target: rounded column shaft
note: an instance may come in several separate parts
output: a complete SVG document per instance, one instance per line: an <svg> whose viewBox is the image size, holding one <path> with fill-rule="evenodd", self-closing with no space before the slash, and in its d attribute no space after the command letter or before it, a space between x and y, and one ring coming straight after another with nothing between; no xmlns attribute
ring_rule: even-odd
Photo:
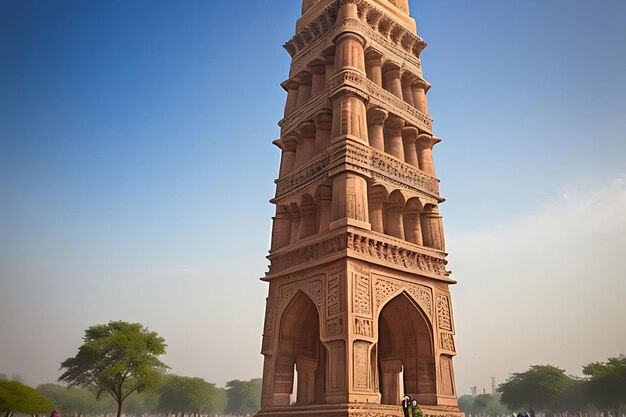
<svg viewBox="0 0 626 417"><path fill-rule="evenodd" d="M299 131L302 139L302 156L300 160L300 165L306 164L315 157L315 152L316 132L315 123L311 121L307 121L302 123L299 127Z"/></svg>
<svg viewBox="0 0 626 417"><path fill-rule="evenodd" d="M297 108L298 98L298 94L299 84L294 81L290 81L287 85L287 99L284 112L285 116L290 114Z"/></svg>
<svg viewBox="0 0 626 417"><path fill-rule="evenodd" d="M273 219L272 240L271 246L272 250L276 250L288 245L290 243L291 235L291 217L289 207L285 206L278 206L276 210L276 215Z"/></svg>
<svg viewBox="0 0 626 417"><path fill-rule="evenodd" d="M403 161L404 161L404 149L402 135L402 129L404 126L404 120L398 116L390 115L385 124L385 152L390 154Z"/></svg>
<svg viewBox="0 0 626 417"><path fill-rule="evenodd" d="M315 120L316 135L315 138L315 145L316 153L318 154L326 151L330 145L331 141L332 123L333 117L331 111L322 111L316 115Z"/></svg>
<svg viewBox="0 0 626 417"><path fill-rule="evenodd" d="M312 88L311 81L312 83L311 75L308 73L303 73L300 78L300 83L297 96L297 103L296 107L300 107L310 100L311 96Z"/></svg>
<svg viewBox="0 0 626 417"><path fill-rule="evenodd" d="M418 162L416 146L417 137L419 133L418 129L414 127L410 126L411 127L405 127L402 131L403 140L404 148L404 152L405 162L417 168L419 167Z"/></svg>
<svg viewBox="0 0 626 417"><path fill-rule="evenodd" d="M383 85L383 80L382 69L383 65L382 56L375 52L371 52L366 55L366 69L367 77L373 82L380 87L384 86Z"/></svg>
<svg viewBox="0 0 626 417"><path fill-rule="evenodd" d="M429 175L434 177L436 175L435 172L432 151L433 146L441 140L425 133L418 136L417 142L417 147L419 166L420 169Z"/></svg>
<svg viewBox="0 0 626 417"><path fill-rule="evenodd" d="M414 107L419 111L425 114L428 114L428 107L426 93L431 86L423 80L418 80L412 84L412 88L413 96Z"/></svg>
<svg viewBox="0 0 626 417"><path fill-rule="evenodd" d="M390 65L383 67L383 88L391 93L397 97L403 99L401 78L400 70L397 66Z"/></svg>
<svg viewBox="0 0 626 417"><path fill-rule="evenodd" d="M282 156L279 177L283 178L288 175L292 172L295 166L296 152L297 141L297 137L289 136L283 140L282 152Z"/></svg>
<svg viewBox="0 0 626 417"><path fill-rule="evenodd" d="M388 116L388 112L380 108L373 108L368 111L367 115L369 142L371 147L383 153L385 149L384 128L385 122Z"/></svg>

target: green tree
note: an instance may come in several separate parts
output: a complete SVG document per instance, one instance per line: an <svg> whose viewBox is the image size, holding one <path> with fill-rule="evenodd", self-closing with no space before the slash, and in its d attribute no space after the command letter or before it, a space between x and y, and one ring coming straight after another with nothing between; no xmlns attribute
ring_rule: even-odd
<svg viewBox="0 0 626 417"><path fill-rule="evenodd" d="M600 409L613 411L615 416L619 416L620 410L626 408L626 356L623 354L617 357L611 358L604 362L597 362L591 363L583 367L583 373L588 377L587 392L590 400Z"/></svg>
<svg viewBox="0 0 626 417"><path fill-rule="evenodd" d="M58 380L72 386L80 386L94 391L98 398L104 393L108 393L117 402L117 417L121 415L123 402L133 393L140 392L157 384L160 375L164 373L168 367L157 358L164 354L166 346L163 338L159 337L156 332L150 331L138 323L129 323L121 321L112 321L107 324L96 325L86 329L83 341L76 356L67 359L61 363L61 368L64 372Z"/></svg>
<svg viewBox="0 0 626 417"><path fill-rule="evenodd" d="M226 408L226 411L233 414L252 414L260 409L261 389L262 380L260 378L247 381L233 380L226 383L226 392L228 399L228 404Z"/></svg>
<svg viewBox="0 0 626 417"><path fill-rule="evenodd" d="M508 414L508 409L500 401L497 395L489 394L480 394L475 397L468 395L463 396L458 399L459 409L467 414L486 416L494 416Z"/></svg>
<svg viewBox="0 0 626 417"><path fill-rule="evenodd" d="M575 381L565 374L563 370L553 366L547 365L536 365L530 367L530 369L524 372L512 374L505 383L501 384L498 389L501 401L511 409L532 409L547 412L554 410L555 402Z"/></svg>
<svg viewBox="0 0 626 417"><path fill-rule="evenodd" d="M73 387L67 388L57 384L43 384L37 387L37 391L53 401L55 410L56 408L63 415L78 415L82 414L86 415L107 414L115 410L115 403L112 399L108 397L98 402L94 393L84 388L78 387Z"/></svg>
<svg viewBox="0 0 626 417"><path fill-rule="evenodd" d="M33 415L35 414L46 413L52 410L53 404L50 400L39 393L34 389L17 381L0 380L0 413L4 413L5 417L9 417L15 412Z"/></svg>
<svg viewBox="0 0 626 417"><path fill-rule="evenodd" d="M173 375L168 375L165 378L160 390L159 403L157 409L162 412L172 412L202 414L218 414L223 412L226 406L226 394L224 390L215 387L215 384L208 383L203 378L196 378Z"/></svg>

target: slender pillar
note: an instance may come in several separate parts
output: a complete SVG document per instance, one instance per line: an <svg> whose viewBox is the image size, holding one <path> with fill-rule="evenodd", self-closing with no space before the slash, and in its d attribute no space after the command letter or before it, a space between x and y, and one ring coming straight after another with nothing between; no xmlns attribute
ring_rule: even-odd
<svg viewBox="0 0 626 417"><path fill-rule="evenodd" d="M432 152L433 146L442 140L438 138L427 134L420 134L417 139L416 145L417 145L418 158L419 162L419 168L423 171L429 175L434 177L436 175L435 172L433 159Z"/></svg>
<svg viewBox="0 0 626 417"><path fill-rule="evenodd" d="M366 114L366 108L362 98L355 93L347 92L333 100L333 114L332 137L332 142L343 140L346 136L350 136L368 143L368 136Z"/></svg>
<svg viewBox="0 0 626 417"><path fill-rule="evenodd" d="M422 246L423 244L423 235L421 227L421 213L422 209L421 204L417 198L412 198L407 204L405 209L404 218L405 236L407 241Z"/></svg>
<svg viewBox="0 0 626 417"><path fill-rule="evenodd" d="M305 141L302 135L294 135L297 141L296 144L295 160L294 165L294 170L300 168L304 164L306 160L305 156Z"/></svg>
<svg viewBox="0 0 626 417"><path fill-rule="evenodd" d="M369 222L367 187L367 183L365 179L359 175L349 172L343 172L333 178L332 215L331 229L349 224L358 224L363 227Z"/></svg>
<svg viewBox="0 0 626 417"><path fill-rule="evenodd" d="M420 79L416 79L416 81L412 84L413 98L415 108L424 114L428 114L428 107L426 93L430 89L430 85L425 81Z"/></svg>
<svg viewBox="0 0 626 417"><path fill-rule="evenodd" d="M381 186L373 186L368 191L368 198L370 222L372 230L379 233L384 233L384 222L383 205L387 199L387 191Z"/></svg>
<svg viewBox="0 0 626 417"><path fill-rule="evenodd" d="M290 244L294 244L298 241L298 237L300 225L301 217L300 208L296 204L292 204L290 208L291 225L290 238Z"/></svg>
<svg viewBox="0 0 626 417"><path fill-rule="evenodd" d="M307 405L314 402L315 392L315 374L318 364L316 360L298 357L296 360L296 368L298 375L297 400L297 405Z"/></svg>
<svg viewBox="0 0 626 417"><path fill-rule="evenodd" d="M288 245L290 243L291 235L291 216L289 206L277 206L276 215L273 219L272 241L271 250L276 250Z"/></svg>
<svg viewBox="0 0 626 417"><path fill-rule="evenodd" d="M291 135L283 139L282 150L282 156L279 177L283 178L292 172L294 168L295 164L296 154L297 140L297 136Z"/></svg>
<svg viewBox="0 0 626 417"><path fill-rule="evenodd" d="M326 63L317 59L316 61L309 66L312 75L312 79L311 96L314 97L320 93L324 89L326 85Z"/></svg>
<svg viewBox="0 0 626 417"><path fill-rule="evenodd" d="M367 117L369 141L371 147L383 153L385 149L384 128L385 121L388 116L388 112L381 108L371 108L367 113Z"/></svg>
<svg viewBox="0 0 626 417"><path fill-rule="evenodd" d="M313 159L316 153L316 124L312 121L307 121L300 124L299 128L299 132L301 136L303 145L302 146L303 153L301 161L301 165L305 165Z"/></svg>
<svg viewBox="0 0 626 417"><path fill-rule="evenodd" d="M405 102L414 107L415 107L414 102L414 98L412 84L414 80L414 76L409 73L404 73L401 79L402 89L402 97Z"/></svg>
<svg viewBox="0 0 626 417"><path fill-rule="evenodd" d="M401 99L403 98L400 68L398 66L391 64L386 64L383 69L383 88L391 93L397 97Z"/></svg>
<svg viewBox="0 0 626 417"><path fill-rule="evenodd" d="M312 81L311 74L307 72L302 72L299 78L300 82L297 98L297 107L301 106L310 100L311 97L312 85L311 86Z"/></svg>
<svg viewBox="0 0 626 417"><path fill-rule="evenodd" d="M335 64L335 58L334 54L330 54L332 55L325 55L324 58L326 67L325 71L326 83L326 87L328 87L330 78L336 73Z"/></svg>
<svg viewBox="0 0 626 417"><path fill-rule="evenodd" d="M359 19L358 12L358 8L356 2L346 2L342 4L339 10L337 18L337 22L341 22L343 20L349 18Z"/></svg>
<svg viewBox="0 0 626 417"><path fill-rule="evenodd" d="M332 126L333 116L332 112L328 110L324 110L316 114L315 119L316 136L315 137L315 148L316 154L318 154L326 151L330 145L331 141Z"/></svg>
<svg viewBox="0 0 626 417"><path fill-rule="evenodd" d="M317 193L318 197L319 217L319 233L323 233L328 232L330 228L332 205L332 188L329 186L319 186Z"/></svg>
<svg viewBox="0 0 626 417"><path fill-rule="evenodd" d="M380 87L384 86L383 85L382 67L383 67L382 55L375 51L370 49L366 53L366 69L367 77L373 82Z"/></svg>
<svg viewBox="0 0 626 417"><path fill-rule="evenodd" d="M335 66L337 71L340 71L344 69L350 69L357 70L365 74L365 65L364 46L365 40L359 35L349 32L344 32L336 40L336 47Z"/></svg>
<svg viewBox="0 0 626 417"><path fill-rule="evenodd" d="M442 216L440 216L438 206L426 205L421 216L421 223L423 238L423 242L424 246L430 247L438 250L445 251L445 245Z"/></svg>
<svg viewBox="0 0 626 417"><path fill-rule="evenodd" d="M416 146L417 136L418 138L419 130L413 126L409 126L402 129L402 133L404 149L405 162L417 168L419 167L418 162Z"/></svg>
<svg viewBox="0 0 626 417"><path fill-rule="evenodd" d="M403 119L395 115L390 115L385 124L385 152L390 154L403 161L405 160L402 134L402 129L405 123Z"/></svg>
<svg viewBox="0 0 626 417"><path fill-rule="evenodd" d="M388 203L385 219L385 233L403 240L405 239L404 226L403 212L404 208L402 205L397 205Z"/></svg>
<svg viewBox="0 0 626 417"><path fill-rule="evenodd" d="M287 91L287 99L284 112L285 116L291 114L297 107L298 94L299 84L293 80L288 80L284 85Z"/></svg>

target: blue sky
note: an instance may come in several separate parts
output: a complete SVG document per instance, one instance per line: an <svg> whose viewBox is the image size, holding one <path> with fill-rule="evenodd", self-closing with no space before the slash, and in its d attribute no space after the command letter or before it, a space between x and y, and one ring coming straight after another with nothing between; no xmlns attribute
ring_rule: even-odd
<svg viewBox="0 0 626 417"><path fill-rule="evenodd" d="M169 346L167 360L175 372L218 382L260 376L260 338L266 286L257 280L266 270L273 196L280 154L271 143L277 137L285 96L279 85L288 74L289 57L281 45L292 36L300 8L299 1L275 0L263 2L163 1L0 0L0 295L0 334L11 342L0 345L0 373L19 373L31 385L55 380L60 361L74 354L85 327L115 319L142 322L166 337ZM428 98L437 134L445 139L434 152L445 203L443 207L451 268L460 284L454 289L459 355L455 361L459 393L469 392L469 385L489 386L489 375L501 381L510 373L536 363L551 363L579 373L581 364L626 351L626 318L620 309L588 310L583 318L567 313L572 305L615 304L626 289L623 282L626 218L626 3L621 0L439 1L410 1L420 34L430 44L422 55L425 76L433 85ZM557 348L515 352L515 360L493 347L516 338L544 340L559 329L561 340L592 340L608 333L619 335L608 346L579 342L567 354ZM552 326L534 312L556 317ZM528 324L511 330L510 323ZM233 361L216 360L221 354Z"/></svg>

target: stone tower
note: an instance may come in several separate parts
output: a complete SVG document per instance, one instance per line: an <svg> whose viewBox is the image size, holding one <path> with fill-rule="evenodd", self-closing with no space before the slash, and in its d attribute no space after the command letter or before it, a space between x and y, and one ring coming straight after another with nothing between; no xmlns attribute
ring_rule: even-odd
<svg viewBox="0 0 626 417"><path fill-rule="evenodd" d="M454 330L449 285L454 283L447 271L442 219L437 208L441 199L431 151L440 139L434 136L425 98L430 85L423 79L420 54L426 44L416 33L415 21L409 16L408 0L304 0L295 35L285 46L293 59L288 79L281 85L288 92L284 119L280 121L281 137L274 143L283 151L276 193L269 271L264 279L269 283L262 347L264 358L262 408L258 416L402 416L400 401L405 393L418 401L426 416L459 416L452 361L455 355Z"/></svg>

